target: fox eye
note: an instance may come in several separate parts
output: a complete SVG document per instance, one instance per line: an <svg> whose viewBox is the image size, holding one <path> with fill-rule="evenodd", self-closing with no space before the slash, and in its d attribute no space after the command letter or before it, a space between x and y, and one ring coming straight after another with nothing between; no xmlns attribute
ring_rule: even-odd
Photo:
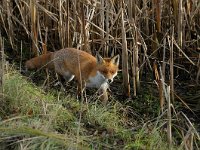
<svg viewBox="0 0 200 150"><path fill-rule="evenodd" d="M114 74L116 72L112 71L111 70L111 74Z"/></svg>

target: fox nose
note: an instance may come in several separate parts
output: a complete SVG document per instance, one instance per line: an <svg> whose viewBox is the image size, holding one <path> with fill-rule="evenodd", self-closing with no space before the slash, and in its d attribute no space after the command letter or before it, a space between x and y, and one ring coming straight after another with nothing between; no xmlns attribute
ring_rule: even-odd
<svg viewBox="0 0 200 150"><path fill-rule="evenodd" d="M112 79L108 79L108 83L112 83L114 81Z"/></svg>

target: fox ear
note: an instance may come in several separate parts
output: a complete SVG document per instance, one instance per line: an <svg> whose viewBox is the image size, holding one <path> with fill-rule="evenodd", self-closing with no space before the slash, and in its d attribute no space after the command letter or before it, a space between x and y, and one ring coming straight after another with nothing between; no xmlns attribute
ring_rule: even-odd
<svg viewBox="0 0 200 150"><path fill-rule="evenodd" d="M119 64L120 57L119 54L113 57L112 57L111 61L114 62L112 63L118 66Z"/></svg>
<svg viewBox="0 0 200 150"><path fill-rule="evenodd" d="M97 62L98 64L102 64L104 61L104 60L101 55L97 52L96 56Z"/></svg>

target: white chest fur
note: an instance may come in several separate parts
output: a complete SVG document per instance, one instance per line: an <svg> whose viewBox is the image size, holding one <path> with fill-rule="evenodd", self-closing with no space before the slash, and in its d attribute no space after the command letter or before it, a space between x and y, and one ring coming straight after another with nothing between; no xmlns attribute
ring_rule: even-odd
<svg viewBox="0 0 200 150"><path fill-rule="evenodd" d="M97 72L96 76L92 77L91 76L86 84L86 87L91 87L100 88L103 83L106 83L106 80L104 76L99 72Z"/></svg>

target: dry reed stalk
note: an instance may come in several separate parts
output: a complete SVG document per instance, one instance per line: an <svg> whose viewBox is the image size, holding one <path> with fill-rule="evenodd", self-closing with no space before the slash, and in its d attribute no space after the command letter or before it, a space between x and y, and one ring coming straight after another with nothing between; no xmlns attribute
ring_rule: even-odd
<svg viewBox="0 0 200 150"><path fill-rule="evenodd" d="M0 21L2 27L3 27L7 35L8 35L8 32L6 26L7 21L6 23L4 18L6 18L6 16L3 10L2 10L4 7L5 3L3 1L2 8L1 10L0 8L0 13L1 21L0 19L1 23Z"/></svg>
<svg viewBox="0 0 200 150"><path fill-rule="evenodd" d="M23 5L22 1L17 1L15 0L15 3L19 11L22 23L23 24L25 25L26 24L25 20L25 16L26 16L24 12L24 6L23 8L24 4ZM25 8L27 8L26 6Z"/></svg>
<svg viewBox="0 0 200 150"><path fill-rule="evenodd" d="M185 147L185 149L189 150L193 150L193 142L192 144L190 140L193 140L194 135L193 135L192 131L192 127L189 127L189 129L186 134L183 138L183 140L180 146L182 149L184 145Z"/></svg>
<svg viewBox="0 0 200 150"><path fill-rule="evenodd" d="M155 14L156 18L155 16L156 20L156 28L157 32L161 32L161 0L152 0L154 1L154 5L156 10L155 12L156 12Z"/></svg>
<svg viewBox="0 0 200 150"><path fill-rule="evenodd" d="M43 53L46 54L47 52L47 44L48 32L48 28L46 26L45 32L45 36L43 41L45 42L42 42Z"/></svg>
<svg viewBox="0 0 200 150"><path fill-rule="evenodd" d="M182 112L181 111L181 115L187 120L184 121L186 121L185 125L186 125L188 129L186 134L187 135L183 136L183 140L181 144L180 145L180 149L184 147L182 146L185 146L185 149L193 150L194 149L194 145L195 141L194 140L198 141L198 142L200 141L200 137L199 132L195 129L194 125L193 125L188 117ZM198 149L198 145L196 145L197 150Z"/></svg>
<svg viewBox="0 0 200 150"><path fill-rule="evenodd" d="M106 9L105 14L104 18L105 16L105 29L106 33L105 42L105 53L104 51L105 56L108 56L109 44L109 20L110 22L109 16L110 4L111 3L107 0L105 2L105 7Z"/></svg>
<svg viewBox="0 0 200 150"><path fill-rule="evenodd" d="M101 36L101 40L100 41L101 41L101 46L100 46L98 51L101 49L103 49L103 52L105 52L106 49L106 45L105 45L106 42L105 41L108 40L108 41L113 40L115 44L116 47L116 44L119 44L121 46L122 44L120 43L120 41L116 38L118 35L117 35L117 32L115 33L112 32L115 24L117 24L118 19L119 20L119 17L121 16L122 8L120 8L117 14L115 14L115 19L112 21L112 23L109 28L109 27L108 32L105 31L104 29L105 29L104 24L103 24L103 28L100 28L93 23L91 21L90 24L92 24L94 26L97 27L97 29L99 29L101 34L101 35L103 35L103 36ZM112 34L116 34L116 37L114 37L115 35L112 36ZM105 35L109 37L105 37ZM104 55L106 55L105 53ZM117 31L118 29L116 30ZM101 13L100 14L101 15ZM112 14L112 13L111 13ZM104 38L103 38L104 37ZM111 39L110 38L111 38Z"/></svg>
<svg viewBox="0 0 200 150"><path fill-rule="evenodd" d="M165 61L166 57L165 59L166 55L166 38L164 38L164 42L163 45L164 43L163 48L163 56L162 69L163 78L165 81L165 74L166 62Z"/></svg>
<svg viewBox="0 0 200 150"><path fill-rule="evenodd" d="M82 25L80 15L81 17L81 11L80 2L76 0L75 0L71 3L73 3L73 11L74 25L73 23L74 31L72 45L78 49L82 49Z"/></svg>
<svg viewBox="0 0 200 150"><path fill-rule="evenodd" d="M70 21L68 20L67 19L67 10L66 5L69 5L65 3L68 3L62 0L59 0L58 7L59 19L58 24L58 28L59 40L61 44L61 48L63 48L67 47L68 39L67 41L68 35L68 31L66 30L70 30L68 28L69 26L67 21Z"/></svg>
<svg viewBox="0 0 200 150"><path fill-rule="evenodd" d="M134 7L133 2L132 0L128 0L127 6L128 12L128 16L129 22L132 22L132 19L134 19L133 16L133 5Z"/></svg>
<svg viewBox="0 0 200 150"><path fill-rule="evenodd" d="M193 65L194 65L196 64L192 61L193 60L188 57L190 56L187 56L185 52L180 48L174 38L172 39L174 44L179 51L180 52L181 52L186 59Z"/></svg>
<svg viewBox="0 0 200 150"><path fill-rule="evenodd" d="M168 107L167 114L167 121L168 119L167 128L167 135L168 139L169 147L170 149L172 145L172 125L171 121L172 123L171 110L171 106L170 91L170 86L168 86L167 89L167 109Z"/></svg>
<svg viewBox="0 0 200 150"><path fill-rule="evenodd" d="M145 16L144 14L145 18L145 25L146 35L149 35L150 34L149 25L149 15L148 11L147 0L142 0L144 1L143 6L145 10Z"/></svg>
<svg viewBox="0 0 200 150"><path fill-rule="evenodd" d="M45 44L43 43L42 31L41 30L43 30L41 29L41 26L40 26L41 24L39 23L39 20L37 20L38 22L37 22L37 28L38 28L38 43L41 43L42 44L42 48L43 48L43 44ZM40 55L41 53L39 50L38 55ZM42 50L44 50L42 49ZM42 53L43 53L43 52Z"/></svg>
<svg viewBox="0 0 200 150"><path fill-rule="evenodd" d="M196 82L198 86L199 83L199 79L200 73L200 53L199 55L197 65L198 70L196 78Z"/></svg>
<svg viewBox="0 0 200 150"><path fill-rule="evenodd" d="M43 11L44 23L45 28L48 28L49 24L48 26L49 22L49 19L46 13L44 12ZM44 7L46 10L49 10L48 1L45 0Z"/></svg>
<svg viewBox="0 0 200 150"><path fill-rule="evenodd" d="M133 16L131 20L131 23L133 27L132 29L134 30L132 32L133 36L132 34L133 44L133 50L132 52L133 56L132 60L133 58L133 65L132 63L133 69L133 76L134 93L135 97L138 91L139 94L140 88L140 77L139 62L138 64L139 60L139 55L138 38L138 33L137 29L138 30L137 26L138 24L138 26L140 25L135 21L138 20L138 14L137 7L138 9L137 3L136 1L132 1L130 5L132 4L132 9L130 8L128 9L131 9L132 15ZM137 23L137 25L136 24Z"/></svg>
<svg viewBox="0 0 200 150"><path fill-rule="evenodd" d="M136 73L135 60L135 53L134 48L132 42L130 42L130 51L132 52L131 63L131 67L133 78L132 76L133 86L133 95L136 96L137 94L136 82L136 78L134 77L136 77Z"/></svg>
<svg viewBox="0 0 200 150"><path fill-rule="evenodd" d="M32 45L32 53L33 51L34 55L38 56L39 55L37 47L38 43L38 29L37 24L38 26L37 21L38 21L37 19L37 15L36 2L37 4L36 0L30 0L30 5L29 3L30 8L31 18L31 29Z"/></svg>
<svg viewBox="0 0 200 150"><path fill-rule="evenodd" d="M181 49L182 49L183 40L182 37L183 33L182 35L183 23L183 11L182 4L182 0L179 0L179 5L178 20L178 30L177 28L178 32L178 44ZM181 54L179 51L179 56Z"/></svg>
<svg viewBox="0 0 200 150"><path fill-rule="evenodd" d="M3 113L1 112L5 113L5 107L6 109L4 98L4 85L3 87L4 83L4 71L6 70L5 66L5 62L4 47L4 40L1 34L1 30L0 32L0 105L1 103L0 108L0 112Z"/></svg>
<svg viewBox="0 0 200 150"><path fill-rule="evenodd" d="M155 78L155 82L156 81L159 93L160 105L161 111L163 114L164 106L164 99L163 90L166 90L162 88L164 88L163 84L164 82L164 78L161 71L160 71L162 69L159 69L159 71L158 70L158 66L159 68L161 67L157 65L159 64L155 61L154 60L153 66ZM163 79L163 83L162 81Z"/></svg>
<svg viewBox="0 0 200 150"><path fill-rule="evenodd" d="M174 19L173 17L174 21L175 29L177 29L178 23L178 6L179 8L178 4L178 0L171 0L173 9L173 11ZM172 21L172 20L171 19L171 21Z"/></svg>
<svg viewBox="0 0 200 150"><path fill-rule="evenodd" d="M23 44L21 40L21 42L20 51L21 49L20 54L20 64L19 68L21 70L19 70L21 74L22 70L22 60L23 56L22 58L23 53L22 55L23 51Z"/></svg>
<svg viewBox="0 0 200 150"><path fill-rule="evenodd" d="M1 35L1 31L0 34L0 101L2 105L3 103L3 87L4 73L4 43Z"/></svg>
<svg viewBox="0 0 200 150"><path fill-rule="evenodd" d="M188 126L192 128L192 130L196 137L199 142L200 140L200 134L197 130L194 125L187 116L187 115L182 112L181 113L181 114L186 120L188 124Z"/></svg>
<svg viewBox="0 0 200 150"><path fill-rule="evenodd" d="M173 43L174 33L174 26L172 30L171 41L168 36L168 41L170 49L170 81L171 93L170 91L171 95L171 99L173 103L174 101L174 67L173 69L174 65L174 58L173 51L174 53L173 49L174 41Z"/></svg>
<svg viewBox="0 0 200 150"><path fill-rule="evenodd" d="M96 0L90 5L92 5L91 8L91 10L89 6L86 6L88 5L84 6L82 3L82 15L83 13L82 18L83 29L84 39L84 50L88 52L89 53L91 53L90 45L89 45L90 29L90 24L88 21L87 23L85 18L91 22L93 20L95 13L97 4L97 0ZM86 7L88 11L86 12L86 16L84 16L84 11L86 10L83 8Z"/></svg>
<svg viewBox="0 0 200 150"><path fill-rule="evenodd" d="M137 90L136 75L136 62L135 57L136 59L135 53L136 41L130 41L130 50L132 55L130 56L132 56L131 59L131 69L133 77L132 76L133 86L133 95L136 96L137 94ZM135 5L132 4L134 4L132 0L129 0L127 6L128 4L128 14L130 26L133 26L134 20L135 15L134 17L133 15L133 9ZM135 34L133 29L132 32L129 33L129 36L134 38L132 39L135 40L135 36L134 36Z"/></svg>
<svg viewBox="0 0 200 150"><path fill-rule="evenodd" d="M152 69L149 58L147 52L147 46L144 40L144 39L141 34L140 31L137 30L137 35L139 36L141 43L142 46L144 51L144 61L143 59L144 63L146 60L148 67L149 65L149 68L152 72Z"/></svg>
<svg viewBox="0 0 200 150"><path fill-rule="evenodd" d="M186 32L186 27L188 20L188 19L185 9L183 9L183 17L184 19L185 17L185 21L183 18L182 24L182 49L186 49L186 42L187 44L186 40L186 36L187 30ZM179 55L180 55L180 54L179 53Z"/></svg>
<svg viewBox="0 0 200 150"><path fill-rule="evenodd" d="M121 15L122 33L122 65L123 81L124 91L123 91L126 96L129 97L130 97L130 85L129 80L128 65L128 52L127 47L126 34L124 22L124 12L123 10ZM122 1L122 7L124 10L124 1Z"/></svg>
<svg viewBox="0 0 200 150"><path fill-rule="evenodd" d="M100 29L101 41L101 46L104 52L105 48L106 49L104 41L105 36L104 32L105 33L104 29L105 15L104 17L105 9L104 7L105 3L104 5L105 0L101 0L100 9L100 25L101 31Z"/></svg>
<svg viewBox="0 0 200 150"><path fill-rule="evenodd" d="M194 148L193 144L194 142L194 134L195 133L191 132L187 142L188 146L188 149L193 150Z"/></svg>
<svg viewBox="0 0 200 150"><path fill-rule="evenodd" d="M67 12L66 21L66 35L67 33L66 38L66 47L71 47L70 42L71 44L70 39L70 16L69 12L70 8L70 3L69 5L70 1L71 0L67 0L66 3L66 14Z"/></svg>
<svg viewBox="0 0 200 150"><path fill-rule="evenodd" d="M167 86L166 88L165 84L164 75L163 77L161 66L159 68L160 82L160 86L163 86L159 88L163 89L160 91L162 91L163 99L163 105L164 103L164 96L167 102L167 135L169 147L170 149L172 145L172 122L171 109L172 105L171 104L171 100L170 95L171 97L170 91L170 89L171 91L170 86ZM163 110L162 111L163 113Z"/></svg>
<svg viewBox="0 0 200 150"><path fill-rule="evenodd" d="M43 41L45 42L42 42L43 54L46 54L47 52L47 42L48 32L48 28L46 28L45 32L45 36ZM50 76L49 75L49 71L47 67L45 70L46 73L46 77L48 88L50 84L49 78Z"/></svg>
<svg viewBox="0 0 200 150"><path fill-rule="evenodd" d="M83 41L82 49L86 51L90 50L89 49L88 41L86 33L86 29L85 26L86 28L86 23L85 18L88 17L88 14L85 14L84 10L84 6L85 7L83 3L79 4L81 5L81 14L80 12L81 20L81 33ZM86 9L88 10L88 6L86 6L87 8Z"/></svg>
<svg viewBox="0 0 200 150"><path fill-rule="evenodd" d="M171 110L171 103L170 94L171 96L170 91L170 86L167 86L167 88L165 88L165 82L163 77L161 68L159 68L160 74L161 76L161 80L163 88L162 87L163 91L162 89L164 95L167 102L167 135L169 146L170 149L172 145L172 125L171 121L172 123Z"/></svg>
<svg viewBox="0 0 200 150"><path fill-rule="evenodd" d="M65 27L64 22L66 22L62 19L64 19L63 14L63 3L64 1L63 0L59 0L58 3L58 10L59 14L58 29L59 39L61 44L61 48L65 48Z"/></svg>
<svg viewBox="0 0 200 150"><path fill-rule="evenodd" d="M12 14L13 16L12 9L13 7L11 2L12 1L8 0L6 2L6 10L7 14L6 18L7 16L8 30L8 37L11 45L14 50L14 30L13 32L14 28L12 20Z"/></svg>

